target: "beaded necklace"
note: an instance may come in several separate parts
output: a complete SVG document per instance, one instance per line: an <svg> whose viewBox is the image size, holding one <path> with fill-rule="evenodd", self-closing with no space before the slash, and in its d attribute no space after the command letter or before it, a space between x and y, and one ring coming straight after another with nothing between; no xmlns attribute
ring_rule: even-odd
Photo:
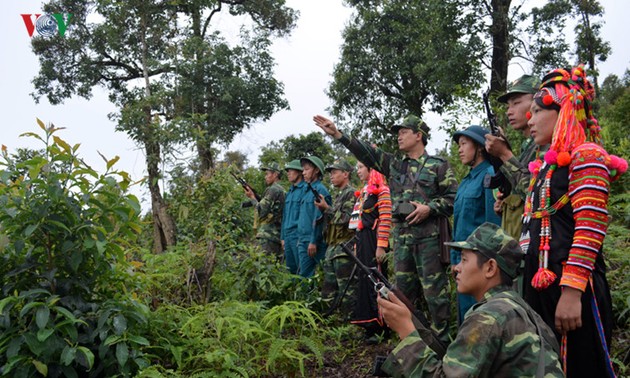
<svg viewBox="0 0 630 378"><path fill-rule="evenodd" d="M557 275L548 269L548 259L550 250L551 228L550 217L570 201L567 192L552 205L551 202L551 178L557 167L557 162L551 164L543 163L538 156L535 162L530 163L529 169L532 174L528 190L528 194L525 205L524 214L525 219L530 219L532 218L541 219L541 224L538 261L539 265L538 270L532 279L531 284L537 290L543 290L549 287L556 280ZM549 164L549 167L540 186L539 193L539 207L534 211L535 185L538 180L538 176L541 170L544 170Z"/></svg>

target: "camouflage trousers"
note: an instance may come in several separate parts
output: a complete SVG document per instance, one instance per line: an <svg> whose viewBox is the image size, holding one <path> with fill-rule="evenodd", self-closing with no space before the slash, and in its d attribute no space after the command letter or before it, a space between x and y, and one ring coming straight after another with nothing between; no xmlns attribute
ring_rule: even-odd
<svg viewBox="0 0 630 378"><path fill-rule="evenodd" d="M339 304L339 312L344 318L350 317L355 306L356 302L356 287L357 281L355 276L349 284L354 266L354 263L347 257L340 255L341 245L329 246L326 253L326 257L323 262L323 270L324 274L322 286L322 299L325 308L329 309L335 302L339 296L343 295ZM348 285L347 291L344 295L342 290Z"/></svg>
<svg viewBox="0 0 630 378"><path fill-rule="evenodd" d="M396 285L415 306L418 311L423 311L421 289L429 314L426 318L431 320L432 326L444 342L449 343L450 301L449 282L445 265L440 262L439 255L438 236L420 239L416 244L401 243L399 240L395 240L394 251L394 266ZM406 234L400 237L405 238Z"/></svg>
<svg viewBox="0 0 630 378"><path fill-rule="evenodd" d="M257 243L265 253L275 256L278 262L283 262L284 258L284 254L281 247L281 243L278 241L273 241L268 239L262 238L257 238Z"/></svg>

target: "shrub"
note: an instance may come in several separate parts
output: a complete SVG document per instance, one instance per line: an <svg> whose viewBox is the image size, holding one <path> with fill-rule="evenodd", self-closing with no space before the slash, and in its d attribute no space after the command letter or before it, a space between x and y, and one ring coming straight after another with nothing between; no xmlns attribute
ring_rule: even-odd
<svg viewBox="0 0 630 378"><path fill-rule="evenodd" d="M71 146L54 134L59 130L37 120L45 136L34 133L25 133L43 142L45 146L44 151L34 153L21 161L15 161L3 146L0 176L0 286L3 298L0 302L0 363L2 375L21 376L42 375L56 377L130 375L139 368L148 364L141 350L149 343L142 335L146 326L147 309L124 293L131 280L123 254L140 229L138 222L140 207L136 198L124 193L131 182L127 173L111 170L118 158L106 160L106 172L100 175L76 156L79 145Z"/></svg>

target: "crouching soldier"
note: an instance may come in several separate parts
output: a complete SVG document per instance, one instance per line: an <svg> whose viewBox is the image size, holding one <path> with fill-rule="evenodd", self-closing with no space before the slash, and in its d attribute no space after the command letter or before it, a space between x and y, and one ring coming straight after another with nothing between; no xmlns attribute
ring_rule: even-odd
<svg viewBox="0 0 630 378"><path fill-rule="evenodd" d="M389 326L397 332L402 340L385 361L382 370L396 377L563 377L558 355L558 344L552 331L540 317L511 287L523 255L518 243L495 224L483 223L465 241L448 243L452 247L462 250L462 260L454 267L458 292L471 295L478 301L467 313L455 339L448 347L443 357L438 356L420 337L411 320L411 313L397 297L390 292L388 299L379 298L378 303Z"/></svg>

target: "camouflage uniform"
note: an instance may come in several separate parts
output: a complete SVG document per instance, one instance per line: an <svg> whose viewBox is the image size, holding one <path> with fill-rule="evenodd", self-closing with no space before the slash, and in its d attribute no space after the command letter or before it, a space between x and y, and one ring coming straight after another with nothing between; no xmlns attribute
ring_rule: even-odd
<svg viewBox="0 0 630 378"><path fill-rule="evenodd" d="M521 145L520 154L518 158L514 157L503 163L500 170L508 180L512 187L512 191L510 195L505 198L502 204L502 228L511 236L516 239L520 238L522 223L522 218L524 203L529 185L530 175L528 168L528 164L536 158L537 145L534 142L532 137L528 137ZM522 94L535 94L540 84L538 78L528 75L524 75L509 84L506 93L496 99L500 102L506 103L511 96ZM542 151L547 150L544 147Z"/></svg>
<svg viewBox="0 0 630 378"><path fill-rule="evenodd" d="M365 165L382 173L387 177L391 192L392 204L394 267L396 284L415 306L418 310L422 312L420 289L423 292L433 326L443 341L447 342L450 317L450 293L446 266L441 263L439 256L438 216L452 216L454 199L457 189L457 183L448 162L444 159L426 154L417 159L411 159L407 156L400 158L362 141L342 135L339 141L351 151ZM411 225L404 221L395 217L398 207L403 201L415 201L430 206L430 216L419 224ZM427 127L419 118L410 115L403 123L411 120Z"/></svg>
<svg viewBox="0 0 630 378"><path fill-rule="evenodd" d="M449 345L444 357L440 359L433 350L429 348L416 331L407 336L391 353L382 367L384 371L396 377L564 377L558 357L559 346L552 331L535 311L515 292L504 286L499 285L491 288L484 295L483 299L472 307L466 315L455 340ZM495 260L500 269L512 279L516 276L523 254L517 242L497 226L490 223L484 223L474 231L466 241L449 243L452 247L470 249Z"/></svg>
<svg viewBox="0 0 630 378"><path fill-rule="evenodd" d="M519 238L521 233L523 208L531 176L528 168L528 164L536 159L537 146L531 137L523 142L518 160L514 157L503 163L500 170L508 180L512 187L512 191L510 195L504 199L502 206L502 226L511 237ZM545 151L548 146L544 146L540 151ZM542 159L543 153L540 154Z"/></svg>
<svg viewBox="0 0 630 378"><path fill-rule="evenodd" d="M322 297L323 301L331 305L336 297L342 294L341 291L347 285L352 273L353 263L342 250L342 245L350 240L354 235L354 231L349 229L348 225L355 201L354 188L350 185L346 185L335 198L332 207L329 207L324 214L326 227L324 233L324 238L328 246L323 264L324 278L322 289ZM342 314L349 315L354 306L355 290L355 285L350 284L340 305Z"/></svg>
<svg viewBox="0 0 630 378"><path fill-rule="evenodd" d="M283 257L283 253L280 242L280 230L285 197L285 193L284 189L277 181L267 188L263 194L261 201L257 203L256 207L257 225L256 239L263 250L276 256L280 262Z"/></svg>

